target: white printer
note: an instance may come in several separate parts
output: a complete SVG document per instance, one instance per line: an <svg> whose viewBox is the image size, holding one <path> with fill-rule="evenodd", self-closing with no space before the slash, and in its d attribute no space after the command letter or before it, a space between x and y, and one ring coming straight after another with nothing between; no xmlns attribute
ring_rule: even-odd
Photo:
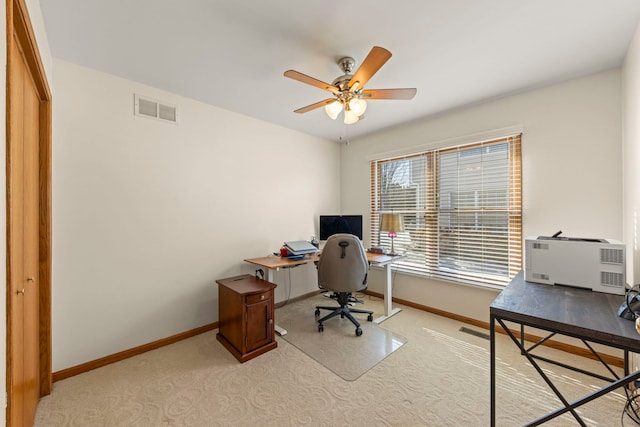
<svg viewBox="0 0 640 427"><path fill-rule="evenodd" d="M524 272L526 281L554 285L564 285L589 289L612 294L624 295L626 289L625 250L625 244L616 240L558 237L558 233L552 237L530 237L525 239L525 263Z"/></svg>

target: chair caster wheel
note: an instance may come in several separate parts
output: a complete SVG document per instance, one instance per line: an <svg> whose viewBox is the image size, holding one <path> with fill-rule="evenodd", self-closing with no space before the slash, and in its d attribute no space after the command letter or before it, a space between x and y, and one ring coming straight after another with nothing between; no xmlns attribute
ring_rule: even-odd
<svg viewBox="0 0 640 427"><path fill-rule="evenodd" d="M367 318L367 322L368 320L369 322L373 321L373 315L371 314L369 314Z"/></svg>
<svg viewBox="0 0 640 427"><path fill-rule="evenodd" d="M318 324L318 332L323 332L324 328L324 326L320 324L319 326Z"/></svg>
<svg viewBox="0 0 640 427"><path fill-rule="evenodd" d="M315 311L315 316L316 318L320 316L320 311L321 310L317 309Z"/></svg>
<svg viewBox="0 0 640 427"><path fill-rule="evenodd" d="M357 328L356 329L356 336L361 336L363 333L362 329L359 327Z"/></svg>

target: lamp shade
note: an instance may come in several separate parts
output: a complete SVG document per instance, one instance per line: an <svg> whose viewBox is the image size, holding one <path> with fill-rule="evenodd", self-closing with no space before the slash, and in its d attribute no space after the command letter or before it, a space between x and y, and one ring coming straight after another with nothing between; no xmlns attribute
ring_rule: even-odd
<svg viewBox="0 0 640 427"><path fill-rule="evenodd" d="M404 228L402 215L398 214L381 214L381 222L380 231L395 232L403 232Z"/></svg>
<svg viewBox="0 0 640 427"><path fill-rule="evenodd" d="M358 98L352 98L349 102L349 108L353 113L359 117L365 112L367 105L366 101L363 100Z"/></svg>
<svg viewBox="0 0 640 427"><path fill-rule="evenodd" d="M333 101L325 106L325 110L329 117L334 120L336 119L342 110L342 105L341 103L337 101Z"/></svg>
<svg viewBox="0 0 640 427"><path fill-rule="evenodd" d="M347 124L353 124L357 122L360 118L354 113L350 110L349 109L345 109L344 114L344 123Z"/></svg>

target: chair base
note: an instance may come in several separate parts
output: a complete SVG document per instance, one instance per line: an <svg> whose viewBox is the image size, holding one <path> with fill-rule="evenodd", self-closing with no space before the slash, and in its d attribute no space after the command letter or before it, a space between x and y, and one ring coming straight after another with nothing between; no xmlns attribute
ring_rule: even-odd
<svg viewBox="0 0 640 427"><path fill-rule="evenodd" d="M350 293L337 293L339 305L339 307L331 306L316 306L315 314L316 318L320 316L320 310L331 310L332 312L317 321L318 323L318 331L321 332L324 330L323 322L340 314L341 318L347 317L356 327L356 336L362 335L361 325L351 313L368 314L367 321L373 321L373 312L369 310L356 309L349 307L349 301Z"/></svg>
<svg viewBox="0 0 640 427"><path fill-rule="evenodd" d="M351 307L352 306L357 303L362 304L364 304L364 300L356 297L351 293L349 293L348 296L348 303ZM326 297L336 300L338 299L338 293L334 292L329 295L325 294L329 291L322 291L324 292Z"/></svg>

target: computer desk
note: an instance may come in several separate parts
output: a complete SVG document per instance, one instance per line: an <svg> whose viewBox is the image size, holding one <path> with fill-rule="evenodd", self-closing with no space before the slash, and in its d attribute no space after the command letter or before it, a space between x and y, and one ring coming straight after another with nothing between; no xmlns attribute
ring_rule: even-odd
<svg viewBox="0 0 640 427"><path fill-rule="evenodd" d="M400 257L381 254L377 254L366 252L367 259L371 265L384 267L385 271L384 304L384 315L373 320L378 324L401 311L401 308L392 308L392 272L391 268L393 261ZM273 255L264 257L245 259L246 262L265 268L267 271L267 280L273 283L274 277L274 272L283 268L287 268L319 261L320 256L318 252L316 254L305 256L305 258L297 260L292 260L288 258ZM276 332L280 335L284 335L288 332L276 324Z"/></svg>

